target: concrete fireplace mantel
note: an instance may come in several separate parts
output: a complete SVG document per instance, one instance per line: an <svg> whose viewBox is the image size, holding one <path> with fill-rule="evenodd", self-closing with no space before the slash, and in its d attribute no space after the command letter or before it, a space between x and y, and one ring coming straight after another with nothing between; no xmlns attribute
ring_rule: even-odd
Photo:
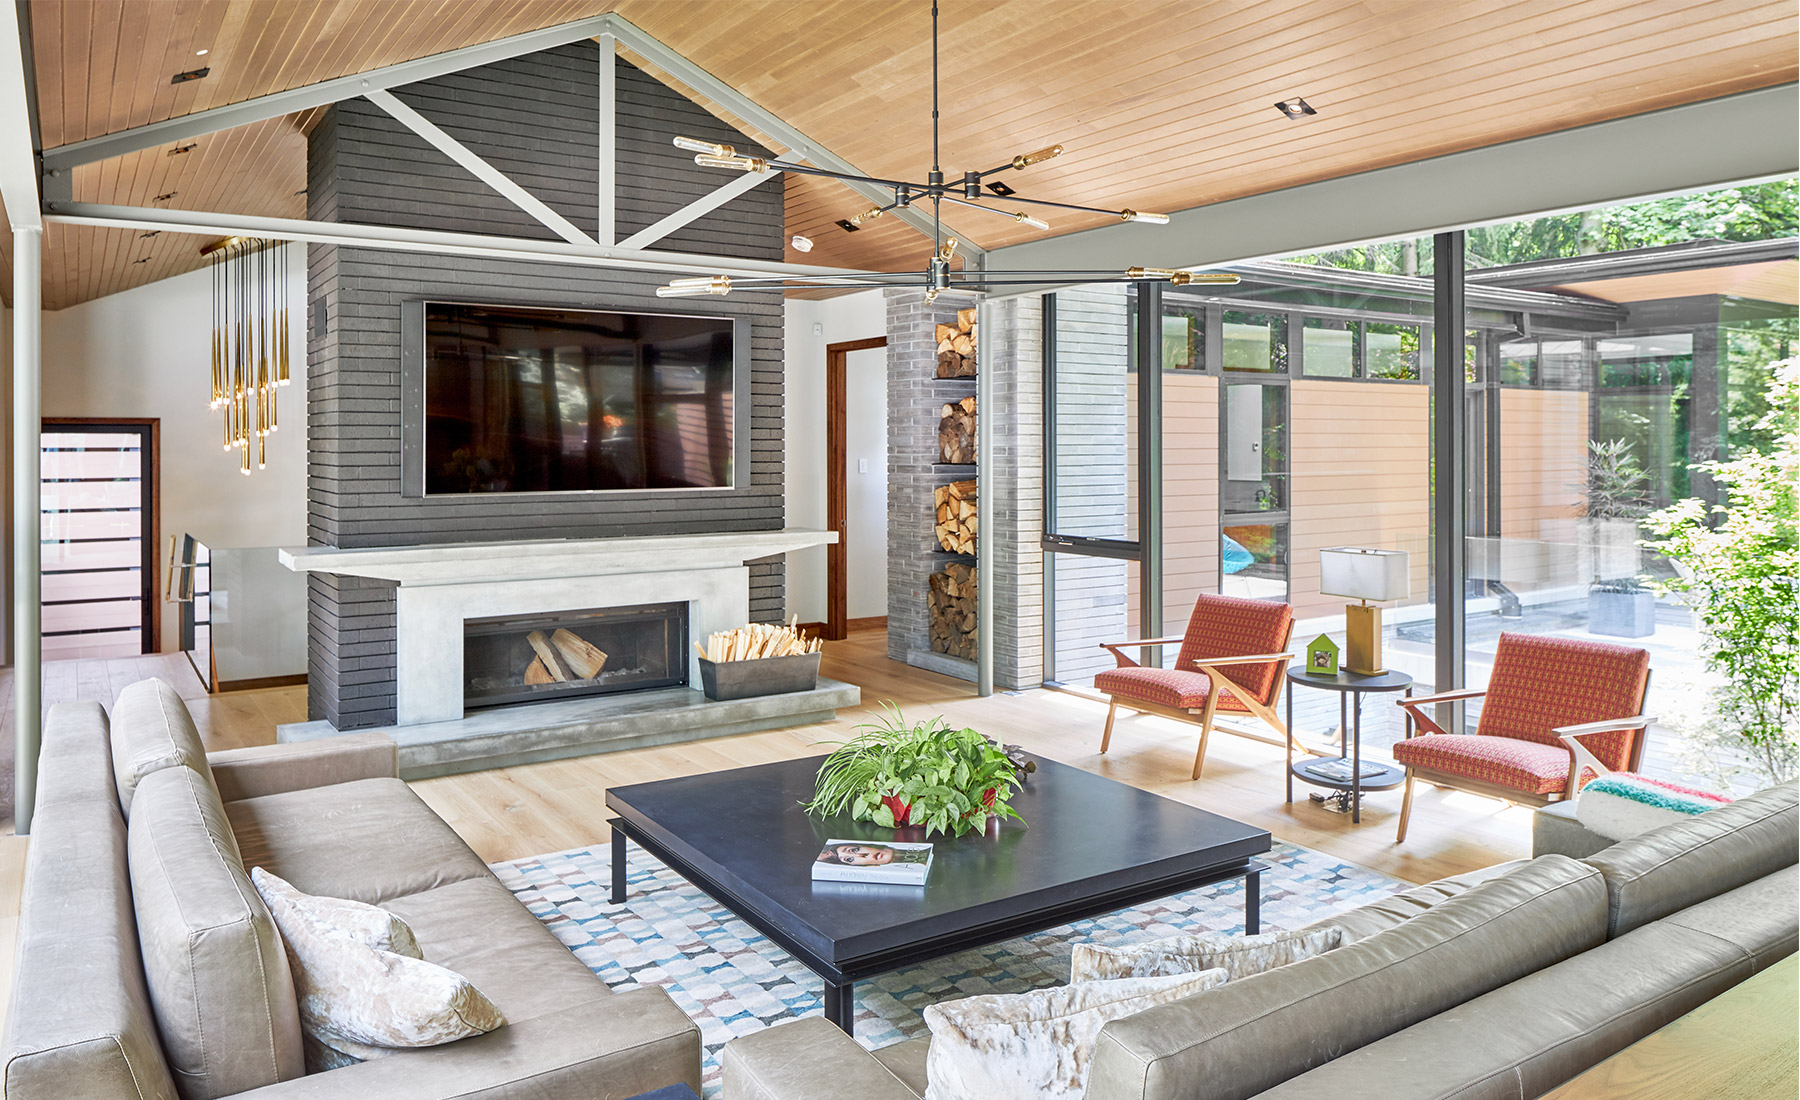
<svg viewBox="0 0 1800 1100"><path fill-rule="evenodd" d="M319 572L395 582L395 665L396 719L399 726L457 721L464 718L463 636L466 619L678 602L687 603L690 639L745 624L750 614L749 562L838 540L835 532L800 529L686 535L477 543L368 549L290 548L279 551L281 563L298 572ZM698 658L688 645L689 685L700 684Z"/></svg>
<svg viewBox="0 0 1800 1100"><path fill-rule="evenodd" d="M344 549L312 546L279 549L280 563L297 572L317 572L393 581L403 586L477 583L672 571L741 566L751 561L838 541L837 532L794 528L783 530L635 537L468 543L386 548Z"/></svg>

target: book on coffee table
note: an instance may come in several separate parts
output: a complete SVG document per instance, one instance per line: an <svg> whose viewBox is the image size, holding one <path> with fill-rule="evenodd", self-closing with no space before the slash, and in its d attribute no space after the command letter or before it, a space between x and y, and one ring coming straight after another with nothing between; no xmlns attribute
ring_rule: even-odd
<svg viewBox="0 0 1800 1100"><path fill-rule="evenodd" d="M930 843L881 842L829 839L812 864L811 878L816 881L913 885L924 886L931 867L933 851Z"/></svg>
<svg viewBox="0 0 1800 1100"><path fill-rule="evenodd" d="M1337 782L1350 782L1354 773L1350 761L1338 759L1304 764L1304 770L1318 777ZM1361 765L1360 772L1361 778L1370 778L1382 774L1385 769L1378 763L1364 761Z"/></svg>

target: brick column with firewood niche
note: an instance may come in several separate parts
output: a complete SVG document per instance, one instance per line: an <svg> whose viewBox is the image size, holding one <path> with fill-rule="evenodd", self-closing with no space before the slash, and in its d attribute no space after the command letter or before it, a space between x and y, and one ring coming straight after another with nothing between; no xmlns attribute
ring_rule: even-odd
<svg viewBox="0 0 1800 1100"><path fill-rule="evenodd" d="M976 602L980 580L977 562L979 533L976 376L978 335L974 298L946 293L927 304L922 291L907 290L888 293L889 466L889 653L897 660L970 680L976 677Z"/></svg>

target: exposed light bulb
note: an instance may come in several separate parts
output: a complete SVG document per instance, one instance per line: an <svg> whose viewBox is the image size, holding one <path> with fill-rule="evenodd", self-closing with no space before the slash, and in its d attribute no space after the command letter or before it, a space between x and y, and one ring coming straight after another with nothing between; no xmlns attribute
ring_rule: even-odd
<svg viewBox="0 0 1800 1100"><path fill-rule="evenodd" d="M1063 154L1063 145L1058 144L1025 154L1015 156L1010 163L1012 168L1021 169L1052 159Z"/></svg>
<svg viewBox="0 0 1800 1100"><path fill-rule="evenodd" d="M1120 210L1120 218L1124 221L1135 221L1160 225L1169 223L1170 217L1165 214L1142 212L1129 209Z"/></svg>
<svg viewBox="0 0 1800 1100"><path fill-rule="evenodd" d="M1019 212L1014 215L1015 220L1026 225L1039 229L1047 230L1051 227L1047 222L1023 212Z"/></svg>
<svg viewBox="0 0 1800 1100"><path fill-rule="evenodd" d="M790 245L797 251L804 253L810 252L813 247L813 242L810 238L800 235L794 235L791 239Z"/></svg>
<svg viewBox="0 0 1800 1100"><path fill-rule="evenodd" d="M874 220L882 216L885 212L881 207L874 207L848 219L852 226L860 227L866 222Z"/></svg>
<svg viewBox="0 0 1800 1100"><path fill-rule="evenodd" d="M720 276L689 278L673 280L668 285L656 288L656 296L665 298L702 296L710 294L717 295L725 295L731 292L731 281L729 276Z"/></svg>
<svg viewBox="0 0 1800 1100"><path fill-rule="evenodd" d="M673 146L686 150L722 158L729 158L737 156L733 146L709 142L680 136L676 136L673 140Z"/></svg>
<svg viewBox="0 0 1800 1100"><path fill-rule="evenodd" d="M731 169L748 172L763 173L768 170L768 162L760 158L733 156L719 156L700 154L694 158L697 165L716 168Z"/></svg>
<svg viewBox="0 0 1800 1100"><path fill-rule="evenodd" d="M943 242L938 254L938 258L946 263L953 258L955 251L959 244L957 237L949 237Z"/></svg>

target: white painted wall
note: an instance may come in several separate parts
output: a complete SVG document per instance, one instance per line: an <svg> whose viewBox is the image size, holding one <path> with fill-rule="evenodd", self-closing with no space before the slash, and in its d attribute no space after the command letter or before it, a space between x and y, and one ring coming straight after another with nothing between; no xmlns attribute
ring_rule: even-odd
<svg viewBox="0 0 1800 1100"><path fill-rule="evenodd" d="M788 526L822 528L826 527L825 406L825 349L828 344L886 335L886 305L880 290L870 290L826 300L787 300L785 320L786 504ZM848 534L848 618L884 617L887 605L887 417L885 349L851 352L847 359L846 479ZM787 555L787 610L804 622L822 622L826 615L826 551L821 547Z"/></svg>
<svg viewBox="0 0 1800 1100"><path fill-rule="evenodd" d="M191 533L211 547L258 547L304 544L306 538L305 255L302 246L289 246L291 301L289 307L291 384L279 393L279 429L269 437L267 468L242 476L237 454L222 449L220 413L209 410L211 301L208 271L195 272L43 314L43 412L44 417L158 417L160 422L162 544L157 550L159 593L171 534ZM163 649L174 650L177 643L175 605L164 605Z"/></svg>

